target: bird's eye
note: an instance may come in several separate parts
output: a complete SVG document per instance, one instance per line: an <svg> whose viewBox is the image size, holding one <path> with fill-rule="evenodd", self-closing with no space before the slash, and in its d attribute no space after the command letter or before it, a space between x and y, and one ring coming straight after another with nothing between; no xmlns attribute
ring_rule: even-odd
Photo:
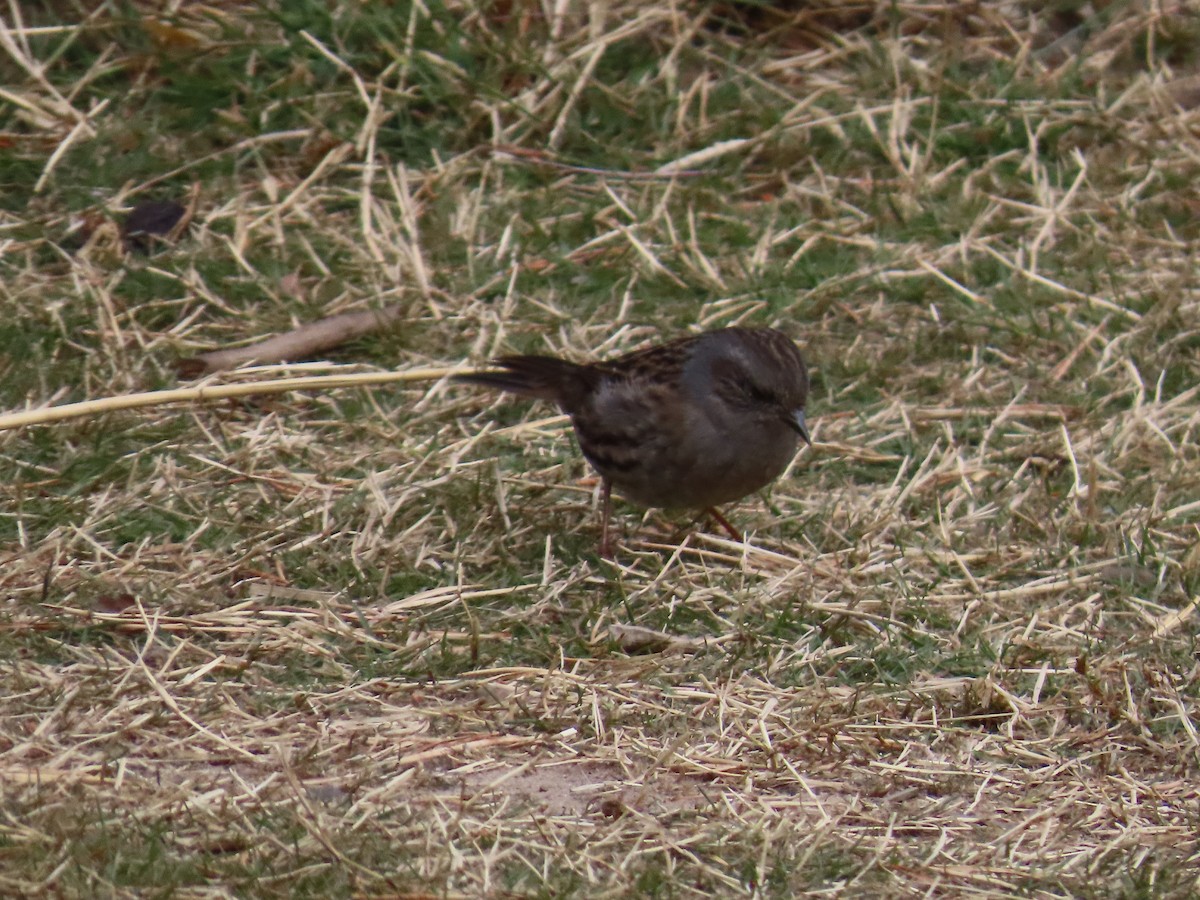
<svg viewBox="0 0 1200 900"><path fill-rule="evenodd" d="M733 383L734 393L746 404L752 406L774 405L777 401L775 394L770 390L755 382L744 379L738 379Z"/></svg>
<svg viewBox="0 0 1200 900"><path fill-rule="evenodd" d="M750 382L747 386L747 391L749 395L755 402L765 404L771 404L776 402L776 396L773 391L754 382Z"/></svg>
<svg viewBox="0 0 1200 900"><path fill-rule="evenodd" d="M776 392L752 377L745 366L739 365L733 360L720 359L714 362L712 374L714 388L729 403L750 408L776 405L780 402Z"/></svg>

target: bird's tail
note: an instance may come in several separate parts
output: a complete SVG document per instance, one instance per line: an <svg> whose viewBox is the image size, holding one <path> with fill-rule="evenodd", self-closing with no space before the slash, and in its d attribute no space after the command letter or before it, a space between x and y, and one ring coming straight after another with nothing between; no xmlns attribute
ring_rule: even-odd
<svg viewBox="0 0 1200 900"><path fill-rule="evenodd" d="M539 355L516 355L500 357L491 361L498 369L454 376L455 381L476 384L521 395L553 401L568 410L574 405L572 401L586 391L591 379L591 367L549 356Z"/></svg>

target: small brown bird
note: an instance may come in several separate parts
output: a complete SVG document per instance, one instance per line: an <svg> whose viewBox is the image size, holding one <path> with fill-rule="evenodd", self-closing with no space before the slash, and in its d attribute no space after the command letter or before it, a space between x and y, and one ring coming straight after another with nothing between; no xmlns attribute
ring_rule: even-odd
<svg viewBox="0 0 1200 900"><path fill-rule="evenodd" d="M504 356L492 361L500 370L456 376L456 380L555 402L570 417L583 455L601 476L604 506L600 555L610 558L609 527L612 487L633 502L649 507L707 509L737 540L741 537L714 507L740 499L768 484L783 472L797 450L799 439L811 444L804 420L809 381L805 364L796 343L775 329L731 327L685 337L602 362L581 365L551 356L531 355Z"/></svg>

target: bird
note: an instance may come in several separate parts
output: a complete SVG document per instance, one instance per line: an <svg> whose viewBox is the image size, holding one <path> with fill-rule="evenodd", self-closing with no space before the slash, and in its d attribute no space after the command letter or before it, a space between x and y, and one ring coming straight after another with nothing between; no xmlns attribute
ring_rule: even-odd
<svg viewBox="0 0 1200 900"><path fill-rule="evenodd" d="M774 481L793 459L801 440L812 446L805 418L809 384L808 370L798 345L780 330L763 327L726 327L681 337L602 362L578 363L550 355L505 355L491 360L494 369L460 374L454 380L553 402L570 417L581 452L600 477L603 502L600 556L612 559L609 529L612 490L641 507L706 509L737 541L742 538L716 508L740 499Z"/></svg>

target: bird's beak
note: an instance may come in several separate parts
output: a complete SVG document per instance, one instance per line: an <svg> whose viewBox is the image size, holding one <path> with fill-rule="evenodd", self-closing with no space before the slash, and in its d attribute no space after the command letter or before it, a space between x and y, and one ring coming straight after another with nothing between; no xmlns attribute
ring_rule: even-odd
<svg viewBox="0 0 1200 900"><path fill-rule="evenodd" d="M812 443L806 426L805 411L801 409L795 411L787 420L789 425L796 431L806 444L811 447Z"/></svg>

